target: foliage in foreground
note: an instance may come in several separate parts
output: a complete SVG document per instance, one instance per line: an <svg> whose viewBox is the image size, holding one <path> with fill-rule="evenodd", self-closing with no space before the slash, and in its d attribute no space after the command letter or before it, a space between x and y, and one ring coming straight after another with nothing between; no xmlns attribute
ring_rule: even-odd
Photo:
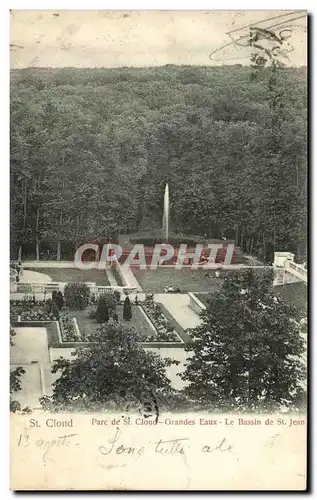
<svg viewBox="0 0 317 500"><path fill-rule="evenodd" d="M138 343L139 337L133 328L109 320L98 328L98 332L91 333L88 339L92 343L76 350L70 360L60 358L56 360L52 368L53 373L59 372L60 376L53 384L53 396L40 399L43 409L55 411L95 411L105 409L123 409L128 407L139 408L150 402L155 405L158 400L167 399L173 406L178 400L172 397L173 393L170 382L165 373L166 365L174 362L170 359L165 361L155 354L145 351Z"/></svg>
<svg viewBox="0 0 317 500"><path fill-rule="evenodd" d="M298 311L290 304L274 294L272 283L273 275L271 270L263 272L261 276L250 269L233 276L229 274L224 278L221 289L213 297L207 310L203 315L203 323L192 331L193 343L187 350L194 351L193 357L188 358L186 370L181 377L190 384L185 389L186 395L204 407L216 411L257 411L270 412L284 408L297 409L304 404L305 398L303 383L305 376L304 364L301 358L305 348Z"/></svg>
<svg viewBox="0 0 317 500"><path fill-rule="evenodd" d="M17 367L15 369L11 370L10 371L10 411L12 412L16 412L21 410L21 405L17 400L13 400L11 397L12 394L21 390L22 386L21 379L22 375L25 374L25 370L21 367ZM10 327L10 344L12 348L14 345L13 338L16 334L15 330L14 329Z"/></svg>

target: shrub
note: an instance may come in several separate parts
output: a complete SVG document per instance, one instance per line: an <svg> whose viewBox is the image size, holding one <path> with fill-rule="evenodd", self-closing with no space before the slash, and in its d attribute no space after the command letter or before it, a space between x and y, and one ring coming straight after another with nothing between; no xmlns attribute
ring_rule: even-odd
<svg viewBox="0 0 317 500"><path fill-rule="evenodd" d="M83 310L88 305L89 301L89 296L90 294L89 289L86 284L82 283L70 283L65 286L64 294L65 298L65 303L68 308L76 310Z"/></svg>
<svg viewBox="0 0 317 500"><path fill-rule="evenodd" d="M18 401L14 400L11 400L10 403L10 412L16 413L15 412L21 411L21 405Z"/></svg>
<svg viewBox="0 0 317 500"><path fill-rule="evenodd" d="M47 313L48 317L52 312L55 307L56 307L52 299L47 299L47 300L44 305L44 310L46 315ZM34 307L32 306L28 305L30 306L28 307Z"/></svg>
<svg viewBox="0 0 317 500"><path fill-rule="evenodd" d="M52 301L56 304L57 295L57 291L55 289L52 293Z"/></svg>
<svg viewBox="0 0 317 500"><path fill-rule="evenodd" d="M129 297L127 296L124 302L123 311L123 319L127 320L131 320L132 316L132 312L131 303Z"/></svg>
<svg viewBox="0 0 317 500"><path fill-rule="evenodd" d="M146 294L145 297L145 303L150 305L154 303L154 295L153 293L151 294Z"/></svg>
<svg viewBox="0 0 317 500"><path fill-rule="evenodd" d="M94 293L90 295L90 304L95 304L97 301L96 293L95 295Z"/></svg>
<svg viewBox="0 0 317 500"><path fill-rule="evenodd" d="M104 323L108 322L109 318L109 310L108 308L106 294L104 294L99 297L98 304L95 316L98 323Z"/></svg>
<svg viewBox="0 0 317 500"><path fill-rule="evenodd" d="M118 305L120 302L121 295L120 292L117 290L115 290L114 293L113 293L116 299Z"/></svg>
<svg viewBox="0 0 317 500"><path fill-rule="evenodd" d="M115 293L110 292L106 292L100 296L106 305L108 309L109 313L115 312L116 311L117 303L117 298L115 294ZM119 299L120 301L120 296Z"/></svg>
<svg viewBox="0 0 317 500"><path fill-rule="evenodd" d="M58 291L55 298L55 302L58 308L61 309L63 308L64 303L64 299L63 295L61 291Z"/></svg>
<svg viewBox="0 0 317 500"><path fill-rule="evenodd" d="M35 306L24 308L19 313L22 321L55 321L59 319L59 312L57 307L55 306L52 308L48 309L42 306L33 305Z"/></svg>

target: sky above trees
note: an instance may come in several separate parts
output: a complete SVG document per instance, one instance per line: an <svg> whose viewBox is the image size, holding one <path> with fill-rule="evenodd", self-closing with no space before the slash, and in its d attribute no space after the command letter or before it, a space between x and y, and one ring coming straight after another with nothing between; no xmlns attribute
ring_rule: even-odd
<svg viewBox="0 0 317 500"><path fill-rule="evenodd" d="M306 64L306 47L307 43L305 10L294 14L287 14L293 11L140 11L34 11L21 11L11 11L11 68L40 67L87 67L158 66L168 64L203 65L250 64L250 47L245 47L245 42L237 44L231 42L249 34L249 26L259 26L266 29L272 29L278 34L281 29L292 30L282 33L290 35L284 43L289 59L287 65L301 66ZM211 60L208 55L214 52Z"/></svg>

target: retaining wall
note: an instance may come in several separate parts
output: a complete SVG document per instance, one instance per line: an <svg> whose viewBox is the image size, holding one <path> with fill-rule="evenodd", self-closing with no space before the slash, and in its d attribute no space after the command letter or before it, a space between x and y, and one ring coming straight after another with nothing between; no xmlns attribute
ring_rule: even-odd
<svg viewBox="0 0 317 500"><path fill-rule="evenodd" d="M188 294L190 301L190 307L196 314L200 315L200 313L206 310L206 306L200 301L194 293L190 292Z"/></svg>

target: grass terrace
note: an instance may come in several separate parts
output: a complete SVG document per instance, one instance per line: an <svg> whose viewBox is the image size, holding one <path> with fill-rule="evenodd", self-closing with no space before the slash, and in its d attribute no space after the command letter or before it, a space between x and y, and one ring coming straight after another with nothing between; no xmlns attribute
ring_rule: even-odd
<svg viewBox="0 0 317 500"><path fill-rule="evenodd" d="M182 293L193 292L207 292L216 286L217 280L214 269L199 269L181 268L183 269L167 268L162 266L154 270L142 270L136 267L131 267L134 274L143 289L145 293L164 293L164 287L171 285L175 289L179 287Z"/></svg>
<svg viewBox="0 0 317 500"><path fill-rule="evenodd" d="M282 285L276 286L275 290L278 294L291 303L305 316L307 315L308 287L302 282L293 283Z"/></svg>
<svg viewBox="0 0 317 500"><path fill-rule="evenodd" d="M212 295L213 294L207 293L197 293L197 292L194 294L197 299L203 304L207 307L208 307L210 299L211 299Z"/></svg>
<svg viewBox="0 0 317 500"><path fill-rule="evenodd" d="M307 315L307 286L302 282L292 283L283 285L279 285L274 287L274 291L279 295L292 304L304 315ZM209 302L212 298L212 293L217 290L215 286L211 293L195 292L195 297L207 307Z"/></svg>
<svg viewBox="0 0 317 500"><path fill-rule="evenodd" d="M74 268L24 268L41 273L51 277L53 282L65 282L69 283L74 282L94 282L98 285L109 286L110 284L107 277L105 270L92 269L90 270L82 270Z"/></svg>

